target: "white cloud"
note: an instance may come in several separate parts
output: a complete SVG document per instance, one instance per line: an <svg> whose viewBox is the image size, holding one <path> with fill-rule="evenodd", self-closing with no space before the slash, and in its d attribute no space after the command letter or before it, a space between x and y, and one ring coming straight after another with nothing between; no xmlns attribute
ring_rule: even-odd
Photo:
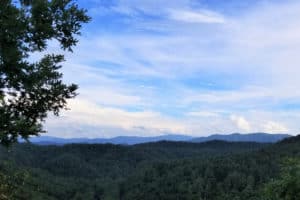
<svg viewBox="0 0 300 200"><path fill-rule="evenodd" d="M145 127L149 132L144 134L159 134L171 132L174 133L185 133L185 125L181 122L177 120L170 117L163 116L158 113L151 111L128 111L121 109L109 107L104 107L88 101L79 98L74 100L69 101L68 105L72 110L64 112L60 118L53 118L47 123L48 131L54 134L53 129L58 126L63 125L63 127L70 127L71 130L74 125L78 128L87 126L94 127L98 127L100 131L101 127L114 127L118 130L124 130L128 132L132 131L135 132L136 127ZM116 136L123 133L114 133ZM75 132L73 136L78 136Z"/></svg>
<svg viewBox="0 0 300 200"><path fill-rule="evenodd" d="M188 111L187 116L196 117L219 117L219 114L215 112L207 111L195 111L197 112L193 111L195 112L189 112Z"/></svg>
<svg viewBox="0 0 300 200"><path fill-rule="evenodd" d="M230 118L233 123L234 121L234 123L237 127L238 128L243 131L249 132L251 129L251 127L249 123L245 118L241 116L231 115Z"/></svg>
<svg viewBox="0 0 300 200"><path fill-rule="evenodd" d="M183 22L192 23L224 23L225 21L224 17L221 14L214 12L206 10L193 11L187 10L170 10L170 14L169 15L170 19L171 19Z"/></svg>
<svg viewBox="0 0 300 200"><path fill-rule="evenodd" d="M101 32L92 37L82 39L73 56L68 54L66 66L63 70L67 81L78 83L80 87L80 95L77 103L70 103L72 110L64 113L63 117L48 122L51 126L52 133L56 131L55 127L65 127L65 132L69 127L75 132L82 134L86 125L93 127L90 135L97 135L97 130L102 130L112 136L131 133L139 135L158 134L162 131L200 135L218 132L223 133L242 131L288 132L294 134L299 132L299 110L295 109L288 111L281 108L282 104L292 102L300 103L299 77L300 71L300 58L298 54L300 50L300 2L290 1L278 4L263 4L249 10L241 15L229 18L213 11L193 9L187 1L137 1L123 0L118 6L113 8L115 12L122 12L130 15L138 9L148 14L157 14L166 17L157 21L134 20L126 24L129 31L125 33L120 33ZM155 30L160 27L159 34L146 33L140 30L148 29L149 24ZM216 82L216 88L213 84L202 88L197 88L199 82ZM194 85L187 85L182 79L199 78ZM145 127L147 131L138 131L133 127ZM105 62L117 64L117 66L106 66ZM230 89L222 89L223 84L231 86ZM170 112L179 110L174 118ZM210 76L208 80L201 80L205 75ZM127 111L133 108L140 111Z"/></svg>
<svg viewBox="0 0 300 200"><path fill-rule="evenodd" d="M174 8L185 8L190 6L190 0L176 0L172 1L158 0L142 0L144 1L136 0L119 0L118 4L112 8L116 11L130 15L135 14L137 10L141 11L148 14L152 14L156 15L164 13L167 9Z"/></svg>
<svg viewBox="0 0 300 200"><path fill-rule="evenodd" d="M283 125L282 124L271 121L266 122L263 126L264 128L264 132L271 133L287 133L289 131L288 128L287 128Z"/></svg>

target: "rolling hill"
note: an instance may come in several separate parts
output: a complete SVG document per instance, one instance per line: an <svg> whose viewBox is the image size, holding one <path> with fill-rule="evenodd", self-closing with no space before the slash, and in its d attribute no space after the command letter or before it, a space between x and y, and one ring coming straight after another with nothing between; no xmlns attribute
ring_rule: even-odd
<svg viewBox="0 0 300 200"><path fill-rule="evenodd" d="M111 138L97 138L93 139L85 138L60 138L45 136L31 138L30 141L35 144L44 145L58 145L82 143L83 144L113 144L132 145L152 142L165 141L172 141L195 142L203 142L215 140L220 140L232 142L249 142L270 143L274 143L286 138L290 137L290 135L284 134L276 134L258 133L244 134L234 133L236 134L224 135L213 135L206 137L195 137L183 135L174 135L170 134L153 137L148 137L126 136L122 136Z"/></svg>

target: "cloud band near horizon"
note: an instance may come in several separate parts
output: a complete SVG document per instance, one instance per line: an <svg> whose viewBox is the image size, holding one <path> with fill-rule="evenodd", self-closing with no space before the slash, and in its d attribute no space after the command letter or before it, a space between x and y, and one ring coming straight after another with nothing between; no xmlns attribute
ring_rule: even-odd
<svg viewBox="0 0 300 200"><path fill-rule="evenodd" d="M80 87L79 91L80 95L69 103L70 110L64 111L60 117L51 117L46 121L47 135L66 137L110 137L122 135L150 136L173 133L199 136L217 133L248 132L288 133L293 134L299 133L300 107L300 81L298 77L300 73L300 3L296 1L288 1L280 2L275 0L265 1L233 1L229 4L205 4L204 1L189 0L161 1L132 1L122 0L106 2L90 0L86 2L79 1L82 6L86 6L93 18L92 23L86 26L75 53L66 55L63 71L65 81L77 83ZM55 52L55 44L49 47Z"/></svg>

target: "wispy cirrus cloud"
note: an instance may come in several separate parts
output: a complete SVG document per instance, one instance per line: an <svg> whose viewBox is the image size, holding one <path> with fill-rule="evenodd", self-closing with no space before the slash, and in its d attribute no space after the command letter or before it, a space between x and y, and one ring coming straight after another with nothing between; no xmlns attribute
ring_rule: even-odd
<svg viewBox="0 0 300 200"><path fill-rule="evenodd" d="M213 133L246 132L266 131L271 132L288 132L294 134L299 131L300 93L298 89L300 82L298 77L300 60L298 55L300 40L300 4L296 1L257 3L251 5L251 9L226 11L222 13L222 8L217 9L212 5L193 7L198 2L184 0L168 1L124 1L115 1L108 6L94 7L95 17L87 32L83 36L79 45L73 55L67 55L68 61L63 69L66 81L78 83L80 97L68 106L72 109L64 113L62 118L49 120L47 124L50 135L59 134L57 126L68 132L70 136L90 135L91 137L125 135L151 135L167 133L182 133L192 135L205 135ZM99 10L106 8L105 12L98 14ZM134 127L145 127L138 130ZM228 15L228 11L236 14Z"/></svg>
<svg viewBox="0 0 300 200"><path fill-rule="evenodd" d="M182 22L191 23L225 23L225 18L221 14L214 12L206 10L191 11L189 10L170 10L169 17L171 19Z"/></svg>

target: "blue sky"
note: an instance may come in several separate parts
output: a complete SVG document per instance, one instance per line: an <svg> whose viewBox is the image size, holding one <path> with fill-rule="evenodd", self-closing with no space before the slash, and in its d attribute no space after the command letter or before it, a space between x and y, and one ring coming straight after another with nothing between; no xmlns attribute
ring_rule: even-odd
<svg viewBox="0 0 300 200"><path fill-rule="evenodd" d="M51 116L45 124L49 135L63 137L110 137L125 135L149 136L167 134L182 134L200 136L217 133L248 132L261 132L297 134L299 130L300 110L300 78L300 2L289 0L285 1L273 0L169 0L78 0L80 6L86 8L93 21L84 27L80 41L73 54L67 54L63 70L65 81L77 83L80 87L79 91L80 95L69 103L70 110L63 112L59 118ZM49 49L55 52L57 48L53 42Z"/></svg>

